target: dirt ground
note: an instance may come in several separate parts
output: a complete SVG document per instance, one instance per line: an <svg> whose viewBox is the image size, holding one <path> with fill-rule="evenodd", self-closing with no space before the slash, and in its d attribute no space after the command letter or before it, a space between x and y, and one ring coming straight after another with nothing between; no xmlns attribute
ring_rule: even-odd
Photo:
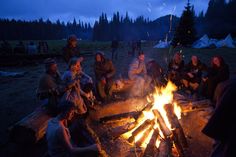
<svg viewBox="0 0 236 157"><path fill-rule="evenodd" d="M0 77L0 122L1 126L0 131L0 157L3 151L9 143L8 140L8 128L15 123L33 111L39 105L36 98L35 93L40 75L44 72L44 66L41 60L36 65L32 66L14 67L0 67L0 70L3 71L26 72L23 77ZM198 55L202 61L208 64L210 59L213 55L222 55L226 61L230 66L231 73L236 71L236 49L227 49L223 48L221 49L206 49L202 50L196 49L183 49L183 54L184 52L186 63L192 54ZM116 69L117 69L116 74L117 77L127 77L128 64L132 61L132 57L126 53L130 50L126 48L121 48L123 49L119 49L119 59L114 62ZM168 51L168 49L154 49L150 47L143 48L146 55L146 59L150 58L154 58L158 63L164 67L168 66L165 60L165 55ZM84 71L93 77L93 64L94 60L93 56L89 57L86 57L83 66ZM59 69L62 74L66 67L64 62L60 57L56 60L58 61ZM105 53L107 57L111 58L111 53L107 51ZM202 141L202 148L205 145L204 140ZM200 126L195 131L200 131ZM191 126L191 124L188 125Z"/></svg>

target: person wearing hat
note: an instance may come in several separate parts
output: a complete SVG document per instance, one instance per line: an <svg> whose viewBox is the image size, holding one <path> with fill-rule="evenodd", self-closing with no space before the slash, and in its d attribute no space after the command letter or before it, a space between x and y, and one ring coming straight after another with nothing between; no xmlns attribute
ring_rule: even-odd
<svg viewBox="0 0 236 157"><path fill-rule="evenodd" d="M88 146L83 147L79 147L73 144L72 143L73 138L68 127L68 121L72 120L73 116L75 112L75 108L74 104L69 102L65 102L65 103L60 105L59 109L60 113L54 118L53 118L48 122L48 126L46 131L46 135L48 150L48 154L52 157L60 157L89 156L98 156L98 150L99 146L95 144L91 144Z"/></svg>
<svg viewBox="0 0 236 157"><path fill-rule="evenodd" d="M59 98L66 89L65 86L62 81L60 75L58 71L57 64L55 60L51 58L47 58L44 62L45 66L45 72L40 78L38 87L37 91L37 95L38 97L41 101L43 105L47 105L49 111L56 112L57 105L59 101Z"/></svg>
<svg viewBox="0 0 236 157"><path fill-rule="evenodd" d="M63 49L63 57L66 63L68 63L71 58L74 57L81 57L80 50L78 46L77 38L76 35L70 35L67 40L67 44Z"/></svg>

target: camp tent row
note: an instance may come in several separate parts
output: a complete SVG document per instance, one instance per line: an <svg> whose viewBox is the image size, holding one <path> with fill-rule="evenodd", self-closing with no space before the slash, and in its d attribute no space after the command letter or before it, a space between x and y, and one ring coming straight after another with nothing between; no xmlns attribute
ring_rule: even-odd
<svg viewBox="0 0 236 157"><path fill-rule="evenodd" d="M206 34L198 40L193 43L192 47L195 48L208 48L213 47L214 49L214 47L218 48L223 47L235 48L234 42L230 34L229 35L228 34L226 38L221 40L213 39L209 38Z"/></svg>
<svg viewBox="0 0 236 157"><path fill-rule="evenodd" d="M158 44L157 44L152 48L168 48L170 45L170 40L169 42L167 41L162 41L160 40Z"/></svg>
<svg viewBox="0 0 236 157"><path fill-rule="evenodd" d="M193 43L192 47L195 48L218 48L222 47L235 48L235 44L233 39L232 38L230 34L224 39L220 40L209 38L206 34L204 35L198 40ZM168 48L170 45L170 41L161 41L160 39L159 43L154 46L154 48Z"/></svg>

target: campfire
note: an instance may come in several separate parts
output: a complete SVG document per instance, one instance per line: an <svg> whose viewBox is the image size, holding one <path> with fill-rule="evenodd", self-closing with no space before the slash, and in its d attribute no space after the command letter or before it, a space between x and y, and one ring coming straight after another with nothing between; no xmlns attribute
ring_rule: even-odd
<svg viewBox="0 0 236 157"><path fill-rule="evenodd" d="M177 87L169 81L165 87L156 88L153 93L149 94L146 98L133 98L122 101L111 103L97 111L91 117L87 119L87 125L90 132L94 138L97 144L101 145L101 150L102 156L108 156L117 157L121 156L138 157L165 157L172 156L176 157L179 156L183 157L191 154L191 150L189 150L187 140L180 122L181 116L189 112L206 108L209 104L208 100L198 100L196 101L188 100L185 96L177 93Z"/></svg>
<svg viewBox="0 0 236 157"><path fill-rule="evenodd" d="M148 103L142 112L140 116L136 119L135 123L131 128L131 130L121 135L121 137L128 141L128 142L136 147L140 147L143 151L142 156L167 156L175 154L178 156L185 156L185 149L187 146L187 142L182 128L178 120L181 119L181 108L177 104L177 103L173 101L173 93L177 88L173 83L169 82L166 87L156 88L154 93L147 97Z"/></svg>

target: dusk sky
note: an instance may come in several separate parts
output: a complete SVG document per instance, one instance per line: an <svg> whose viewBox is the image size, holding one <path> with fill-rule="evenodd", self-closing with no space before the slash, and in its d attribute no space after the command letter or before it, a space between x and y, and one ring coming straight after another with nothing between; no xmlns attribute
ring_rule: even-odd
<svg viewBox="0 0 236 157"><path fill-rule="evenodd" d="M171 14L175 15L180 16L186 4L187 0L34 0L1 0L0 11L0 18L4 18L28 20L33 20L41 18L45 19L49 19L53 21L59 19L66 22L71 21L75 18L77 20L81 20L93 24L95 20L97 20L99 16L102 12L106 13L109 19L113 14L114 12L119 11L121 15L125 15L126 11L127 11L131 18L135 18L138 16L142 15L145 17L149 17L149 19L153 20L164 15ZM203 10L205 12L207 8L209 0L190 0L190 3L194 5L196 14Z"/></svg>

